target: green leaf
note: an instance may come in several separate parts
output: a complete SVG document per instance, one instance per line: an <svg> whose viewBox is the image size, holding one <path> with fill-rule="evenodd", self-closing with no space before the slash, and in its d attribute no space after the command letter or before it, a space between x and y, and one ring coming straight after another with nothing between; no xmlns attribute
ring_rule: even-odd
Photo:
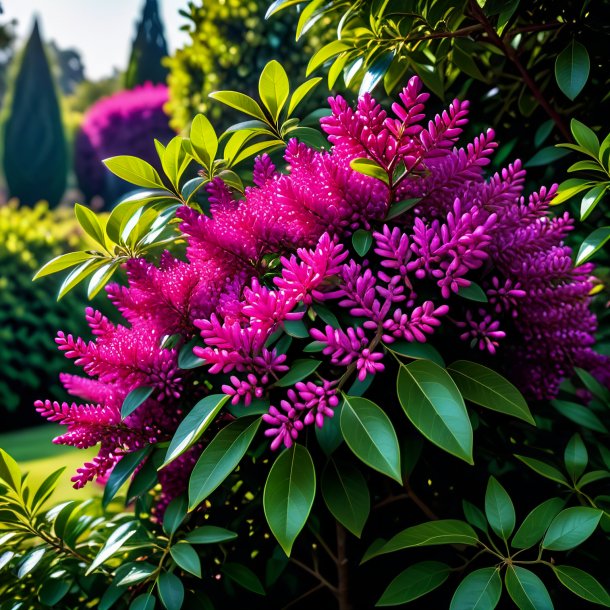
<svg viewBox="0 0 610 610"><path fill-rule="evenodd" d="M17 573L17 578L20 579L32 572L41 560L46 552L46 548L44 546L37 548L26 554L23 560L19 566Z"/></svg>
<svg viewBox="0 0 610 610"><path fill-rule="evenodd" d="M595 396L610 407L610 391L604 386L589 372L579 367L575 367L574 370L587 389Z"/></svg>
<svg viewBox="0 0 610 610"><path fill-rule="evenodd" d="M573 548L579 545L592 535L596 528L602 516L603 511L597 509L586 507L573 507L564 510L557 515L551 523L546 533L542 543L542 547L548 550L563 551Z"/></svg>
<svg viewBox="0 0 610 610"><path fill-rule="evenodd" d="M457 588L451 601L450 610L493 610L497 605L500 599L502 591L502 582L500 576L499 569L490 567L479 569L467 575Z"/></svg>
<svg viewBox="0 0 610 610"><path fill-rule="evenodd" d="M104 228L101 224L99 219L93 211L83 205L76 203L74 207L75 215L82 229L101 246L105 249L105 235Z"/></svg>
<svg viewBox="0 0 610 610"><path fill-rule="evenodd" d="M226 105L264 122L269 123L263 111L254 99L242 93L231 91L220 91L216 92L210 93L209 97Z"/></svg>
<svg viewBox="0 0 610 610"><path fill-rule="evenodd" d="M600 172L604 173L603 169L598 162L589 160L582 160L584 161L579 161L571 165L567 170L569 173L579 171L593 171Z"/></svg>
<svg viewBox="0 0 610 610"><path fill-rule="evenodd" d="M450 544L461 544L471 546L477 545L479 539L472 527L464 521L449 519L429 522L410 527L397 534L387 542L380 547L375 544L370 547L361 563L365 562L376 556L409 548Z"/></svg>
<svg viewBox="0 0 610 610"><path fill-rule="evenodd" d="M163 463L160 469L165 467L175 459L181 455L186 451L196 442L215 419L218 414L230 397L224 394L215 394L206 397L199 401L193 408L184 418L178 427L171 440Z"/></svg>
<svg viewBox="0 0 610 610"><path fill-rule="evenodd" d="M488 532L488 525L486 517L478 507L466 500L462 500L462 507L466 520L475 527L486 533Z"/></svg>
<svg viewBox="0 0 610 610"><path fill-rule="evenodd" d="M400 355L405 356L409 358L418 360L422 359L431 361L443 368L445 367L445 363L438 350L428 343L424 343L401 341L397 341L388 345L384 344L385 348L394 353Z"/></svg>
<svg viewBox="0 0 610 610"><path fill-rule="evenodd" d="M266 64L260 76L258 88L260 98L263 103L271 115L274 121L278 121L281 112L289 96L290 90L288 77L285 70L279 62L272 60Z"/></svg>
<svg viewBox="0 0 610 610"><path fill-rule="evenodd" d="M297 88L292 95L288 107L286 118L290 117L296 108L303 100L307 96L309 92L315 88L322 79L321 77L316 77L306 81L299 86Z"/></svg>
<svg viewBox="0 0 610 610"><path fill-rule="evenodd" d="M370 467L401 483L400 462L400 452L396 433L390 420L381 408L366 398L345 396L341 410L340 425L343 436L348 446L357 457Z"/></svg>
<svg viewBox="0 0 610 610"><path fill-rule="evenodd" d="M65 279L60 287L57 300L59 300L72 289L97 269L103 265L106 264L104 259L90 258L90 259L79 265L69 273L69 274Z"/></svg>
<svg viewBox="0 0 610 610"><path fill-rule="evenodd" d="M384 77L390 66L395 56L395 51L390 51L381 55L367 70L362 80L358 95L361 96L368 92L372 92Z"/></svg>
<svg viewBox="0 0 610 610"><path fill-rule="evenodd" d="M129 606L129 610L154 610L156 602L155 596L150 593L146 593L140 595L133 600Z"/></svg>
<svg viewBox="0 0 610 610"><path fill-rule="evenodd" d="M518 549L526 549L532 547L541 540L552 521L563 508L565 504L565 500L558 498L552 498L547 500L535 508L528 514L515 534L511 542L511 546Z"/></svg>
<svg viewBox="0 0 610 610"><path fill-rule="evenodd" d="M218 140L217 135L210 121L203 114L197 114L193 120L190 131L190 141L194 152L202 164L209 169L216 157L218 150Z"/></svg>
<svg viewBox="0 0 610 610"><path fill-rule="evenodd" d="M265 19L267 19L276 13L288 7L303 3L304 0L276 0L270 4L265 15Z"/></svg>
<svg viewBox="0 0 610 610"><path fill-rule="evenodd" d="M551 205L559 205L559 204L569 200L581 192L590 188L595 183L589 180L578 178L571 178L566 180L560 184L557 193L551 202Z"/></svg>
<svg viewBox="0 0 610 610"><path fill-rule="evenodd" d="M209 526L201 526L190 532L186 535L185 539L192 544L211 544L224 542L235 539L239 536L236 533L221 527L207 525Z"/></svg>
<svg viewBox="0 0 610 610"><path fill-rule="evenodd" d="M429 360L419 360L406 365L401 365L397 380L397 392L400 403L408 418L419 431L429 440L444 450L472 464L473 432L469 417L460 392L447 371Z"/></svg>
<svg viewBox="0 0 610 610"><path fill-rule="evenodd" d="M570 127L572 134L578 145L595 157L598 155L600 147L598 138L595 132L578 120L573 118L570 123Z"/></svg>
<svg viewBox="0 0 610 610"><path fill-rule="evenodd" d="M70 589L72 585L72 580L66 580L65 576L60 580L45 580L42 585L38 593L40 601L43 605L51 607L55 606L63 599Z"/></svg>
<svg viewBox="0 0 610 610"><path fill-rule="evenodd" d="M277 387L288 387L308 377L319 367L321 363L319 360L309 359L297 359L291 366L289 371L274 384Z"/></svg>
<svg viewBox="0 0 610 610"><path fill-rule="evenodd" d="M158 576L157 585L161 601L167 610L180 610L184 600L184 587L180 579L175 574L167 572L163 572Z"/></svg>
<svg viewBox="0 0 610 610"><path fill-rule="evenodd" d="M146 188L158 189L159 188L167 190L156 169L151 165L143 160L133 156L115 156L102 161L110 171L127 182Z"/></svg>
<svg viewBox="0 0 610 610"><path fill-rule="evenodd" d="M594 412L588 407L572 402L560 400L554 400L550 402L556 410L565 417L577 424L588 429L603 433L607 433L608 429Z"/></svg>
<svg viewBox="0 0 610 610"><path fill-rule="evenodd" d="M306 76L309 76L313 71L331 58L352 48L354 46L342 40L333 40L333 41L325 45L315 52L309 61L306 72Z"/></svg>
<svg viewBox="0 0 610 610"><path fill-rule="evenodd" d="M196 577L201 578L201 564L199 556L193 547L187 542L180 541L170 548L170 554L178 566Z"/></svg>
<svg viewBox="0 0 610 610"><path fill-rule="evenodd" d="M423 561L407 568L392 580L375 606L393 606L408 603L432 591L442 585L447 579L450 573L450 568L447 564L435 561Z"/></svg>
<svg viewBox="0 0 610 610"><path fill-rule="evenodd" d="M54 258L45 264L36 274L33 278L34 281L42 277L67 269L92 258L92 255L86 252L70 252L72 253L63 254Z"/></svg>
<svg viewBox="0 0 610 610"><path fill-rule="evenodd" d="M559 470L543 461L537 459L519 455L514 456L537 473L544 477L562 484L569 487L569 483L563 474Z"/></svg>
<svg viewBox="0 0 610 610"><path fill-rule="evenodd" d="M297 443L280 454L270 469L264 489L263 500L264 512L271 531L280 544L285 553L289 556L294 542L307 520L314 500L316 488L316 477L313 462L308 451L304 446Z"/></svg>
<svg viewBox="0 0 610 610"><path fill-rule="evenodd" d="M550 119L540 124L535 133L534 142L534 147L538 148L546 141L548 137L552 132L555 126L554 120Z"/></svg>
<svg viewBox="0 0 610 610"><path fill-rule="evenodd" d="M590 65L589 55L586 48L580 43L573 39L568 45L557 57L555 64L555 75L557 83L562 92L571 100L573 101L583 89L589 77Z"/></svg>
<svg viewBox="0 0 610 610"><path fill-rule="evenodd" d="M169 536L173 535L179 528L185 519L187 512L187 501L186 496L183 494L171 500L165 511L163 518L163 531Z"/></svg>
<svg viewBox="0 0 610 610"><path fill-rule="evenodd" d="M610 478L610 472L603 470L594 470L596 471L591 471L583 475L577 482L577 488L580 489L584 486L603 479Z"/></svg>
<svg viewBox="0 0 610 610"><path fill-rule="evenodd" d="M536 167L550 164L564 157L569 154L567 151L551 146L550 147L546 147L538 151L525 165L527 167Z"/></svg>
<svg viewBox="0 0 610 610"><path fill-rule="evenodd" d="M21 473L17 463L7 452L0 448L0 479L6 483L12 490L19 491L21 488Z"/></svg>
<svg viewBox="0 0 610 610"><path fill-rule="evenodd" d="M394 219L411 209L418 203L421 201L421 198L413 198L404 200L391 204L391 205L386 216L385 221L389 221Z"/></svg>
<svg viewBox="0 0 610 610"><path fill-rule="evenodd" d="M147 446L136 451L125 454L113 469L104 488L104 492L103 497L102 504L105 508L115 496L124 483L130 478L135 470L150 453L153 446Z"/></svg>
<svg viewBox="0 0 610 610"><path fill-rule="evenodd" d="M340 426L340 417L343 403L341 403L334 410L333 418L326 419L322 428L315 426L315 434L319 444L326 456L330 456L343 442L343 438Z"/></svg>
<svg viewBox="0 0 610 610"><path fill-rule="evenodd" d="M108 538L85 573L85 575L89 575L113 555L119 551L122 547L136 532L136 526L131 520L117 527Z"/></svg>
<svg viewBox="0 0 610 610"><path fill-rule="evenodd" d="M601 605L606 607L610 607L610 596L601 584L591 575L577 568L569 566L552 566L557 577L562 584L576 595L590 602Z"/></svg>
<svg viewBox="0 0 610 610"><path fill-rule="evenodd" d="M196 356L193 352L193 347L198 344L197 338L185 344L180 350L178 356L178 367L185 370L189 370L203 365L206 361Z"/></svg>
<svg viewBox="0 0 610 610"><path fill-rule="evenodd" d="M157 569L156 565L143 561L131 562L133 563L122 564L120 568L116 570L116 575L113 584L117 586L130 586L148 579Z"/></svg>
<svg viewBox="0 0 610 610"><path fill-rule="evenodd" d="M286 333L291 336L297 338L309 338L309 331L307 327L302 320L284 320L282 325Z"/></svg>
<svg viewBox="0 0 610 610"><path fill-rule="evenodd" d="M507 569L505 576L505 582L506 588L511 598L520 610L553 610L553 605L547 590L544 584L536 574L524 568L518 566L510 565Z"/></svg>
<svg viewBox="0 0 610 610"><path fill-rule="evenodd" d="M47 477L36 491L32 500L29 504L33 512L37 512L39 508L43 505L52 494L57 486L57 482L67 467L63 467L53 472Z"/></svg>
<svg viewBox="0 0 610 610"><path fill-rule="evenodd" d="M604 195L608 188L608 184L600 184L589 190L584 196L581 202L580 213L581 221L586 219L595 208Z"/></svg>
<svg viewBox="0 0 610 610"><path fill-rule="evenodd" d="M323 498L331 514L355 536L360 537L370 511L370 496L367 483L360 471L349 462L330 459L323 472L321 486Z"/></svg>
<svg viewBox="0 0 610 610"><path fill-rule="evenodd" d="M231 166L236 165L245 160L255 156L265 151L281 146L285 146L285 142L280 139L273 139L255 143L241 150L230 162Z"/></svg>
<svg viewBox="0 0 610 610"><path fill-rule="evenodd" d="M571 476L572 481L576 481L582 474L585 470L588 463L588 455L587 450L579 434L575 434L570 440L567 445L564 454L564 459L567 472Z"/></svg>
<svg viewBox="0 0 610 610"><path fill-rule="evenodd" d="M163 170L171 183L178 192L179 184L181 176L186 169L191 159L190 157L187 158L183 143L183 138L180 136L176 136L171 139L166 148L161 159Z"/></svg>
<svg viewBox="0 0 610 610"><path fill-rule="evenodd" d="M470 282L469 286L460 286L458 290L458 295L463 298L473 301L477 302L486 303L488 302L488 298L482 287L474 282Z"/></svg>
<svg viewBox="0 0 610 610"><path fill-rule="evenodd" d="M146 386L141 386L131 391L124 399L121 409L121 417L123 420L134 412L153 392L154 388Z"/></svg>
<svg viewBox="0 0 610 610"><path fill-rule="evenodd" d="M447 370L455 382L462 396L466 399L485 408L516 417L529 423L535 425L533 417L524 398L518 389L500 374L480 364L462 360L450 364Z"/></svg>
<svg viewBox="0 0 610 610"><path fill-rule="evenodd" d="M222 429L207 446L204 450L192 471L189 483L189 510L192 510L211 494L229 475L237 466L249 447L260 425L260 417L253 418L243 417L232 422Z"/></svg>
<svg viewBox="0 0 610 610"><path fill-rule="evenodd" d="M515 528L516 517L514 507L510 497L501 484L492 476L488 482L485 499L485 513L488 521L493 531L506 542Z"/></svg>
<svg viewBox="0 0 610 610"><path fill-rule="evenodd" d="M371 246L373 241L372 237L371 232L363 229L358 229L352 236L352 244L356 252L362 257L366 255L369 250Z"/></svg>
<svg viewBox="0 0 610 610"><path fill-rule="evenodd" d="M260 595L265 595L265 590L260 580L252 570L241 564L226 562L221 567L221 572L244 588Z"/></svg>
<svg viewBox="0 0 610 610"><path fill-rule="evenodd" d="M371 159L363 158L352 159L349 166L355 171L364 175L375 178L389 185L389 179L386 171L378 163Z"/></svg>
<svg viewBox="0 0 610 610"><path fill-rule="evenodd" d="M98 268L92 276L88 285L87 292L87 297L92 300L106 284L120 265L120 261L111 261Z"/></svg>

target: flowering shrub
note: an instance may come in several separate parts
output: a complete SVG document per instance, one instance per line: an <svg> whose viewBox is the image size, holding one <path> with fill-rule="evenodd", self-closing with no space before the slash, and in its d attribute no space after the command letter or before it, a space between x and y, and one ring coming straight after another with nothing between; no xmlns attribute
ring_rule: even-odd
<svg viewBox="0 0 610 610"><path fill-rule="evenodd" d="M120 195L130 189L129 185L119 182L101 165L104 159L120 154L132 154L154 163L156 158L153 137L165 143L175 134L168 125L169 120L162 107L167 102L168 94L166 85L153 85L149 83L127 91L121 91L99 101L88 110L75 140L75 170L80 188L88 200L97 195L102 196L108 206Z"/></svg>
<svg viewBox="0 0 610 610"><path fill-rule="evenodd" d="M321 151L290 139L280 171L267 154L254 160L253 182L241 195L230 171L217 169L238 157L235 133L216 162L219 141L207 119L195 120L189 140L176 139L161 151L163 168L173 188L151 203L149 193L112 214L106 226L89 219L86 224L102 245L106 234L124 236L139 218L145 236L160 209L175 212L185 253L164 251L158 262L132 257L125 263L128 285L110 284L106 291L127 324L115 324L92 308L86 314L94 339L88 341L60 331L55 343L88 376L62 375L64 386L84 404L37 401L39 414L68 428L55 442L81 447L101 446L97 457L79 469L73 480L77 488L97 478L106 480L106 502L135 471L128 495L163 528L159 544L147 554L143 573L141 551L114 545L139 575L135 590L116 577L113 586L131 598L156 591L166 608L180 608L185 595L199 595L193 576L222 580L230 597L233 581L258 594L265 590L255 574L243 563L249 549L266 557L268 587L287 564L269 545L267 529L245 516L263 508L269 529L292 564L320 581L307 595L324 587L348 608L347 530L355 536L348 544L366 551L363 561L406 548L447 543L474 547L461 568L429 560L407 568L386 590L380 604L402 604L431 590L484 554L494 565L470 572L455 591L451 607L469 607L467 599L485 594L496 605L503 589L499 570L506 568L505 587L514 603L533 592L548 599L546 587L524 564L551 565L561 583L585 599L610 601L601 584L580 569L556 566L555 552L571 549L588 539L604 515L602 501L582 493L581 487L610 475L607 454L597 472L584 473L589 457L581 435L571 436L565 456L566 475L544 461L513 453L531 453L548 399L557 397L565 380L579 375L566 390L585 398L607 399L609 360L593 350L596 319L589 311L592 265L573 266L564 238L572 226L569 216L551 217L548 210L555 185L523 198L524 173L518 160L487 180L483 172L495 147L491 129L463 148L456 148L469 106L457 100L426 124L420 80L412 77L389 114L366 93L353 110L341 96L330 100L331 114L320 121L331 147ZM512 539L516 511L505 489L492 475L487 484L484 513L466 501L463 509L467 520L439 519L414 488L413 470L422 450L433 477L481 482L481 462L497 475L529 469L567 488L587 506L566 507L563 498L539 506L540 522L528 516ZM371 532L387 537L406 524L403 512L384 522L368 519L370 511L403 499L393 491L400 488L433 521L409 527L386 542L372 542ZM197 553L192 544L217 541L200 533L212 522L248 531L243 547ZM164 186L156 171L146 163L123 156L108 165L140 186ZM337 586L302 560L311 548L301 540L310 530L337 566ZM289 94L272 82L251 111L280 116ZM182 174L193 159L203 166L200 178L179 188ZM50 262L46 272L92 262L86 257ZM329 514L338 522L336 552L325 541ZM296 599L304 588L287 579L282 586ZM438 506L451 517L459 511L451 499ZM538 557L516 558L520 551L538 545ZM208 200L193 198L193 189L205 185ZM322 500L316 504L317 471L321 473ZM349 454L370 467L364 475ZM270 469L268 448L280 452ZM521 392L537 407L533 415ZM413 428L430 442L423 447Z"/></svg>

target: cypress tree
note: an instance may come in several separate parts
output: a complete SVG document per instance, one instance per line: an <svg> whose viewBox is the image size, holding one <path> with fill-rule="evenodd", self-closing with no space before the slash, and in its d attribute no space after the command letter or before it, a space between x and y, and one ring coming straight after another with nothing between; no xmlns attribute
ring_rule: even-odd
<svg viewBox="0 0 610 610"><path fill-rule="evenodd" d="M37 20L23 52L13 81L9 86L9 95L2 127L3 164L9 195L18 198L22 204L32 205L41 200L47 200L52 207L58 204L65 190L68 162L65 135L55 85L41 39Z"/></svg>
<svg viewBox="0 0 610 610"><path fill-rule="evenodd" d="M162 58L168 55L163 23L161 17L157 0L146 0L140 21L137 26L137 32L132 47L128 66L125 77L125 87L129 89L146 82L156 84L165 82L168 71L166 67L162 65Z"/></svg>

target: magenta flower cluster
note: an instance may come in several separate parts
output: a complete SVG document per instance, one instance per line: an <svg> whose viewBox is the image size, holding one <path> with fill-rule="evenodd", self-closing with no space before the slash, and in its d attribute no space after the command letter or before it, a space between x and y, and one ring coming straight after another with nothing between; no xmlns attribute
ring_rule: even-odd
<svg viewBox="0 0 610 610"><path fill-rule="evenodd" d="M187 407L207 393L225 393L234 405L268 404L263 418L272 449L291 446L306 426L321 426L334 415L343 385L382 374L387 365L384 344L426 342L436 334L491 362L506 371L532 398L554 397L561 381L580 365L608 384L608 360L592 351L596 320L590 311L591 265L574 268L564 238L572 226L568 216L552 217L547 209L556 187L523 198L524 171L518 161L486 181L483 172L495 147L491 130L464 148L456 148L469 105L455 100L447 110L423 125L425 95L417 78L412 78L389 115L367 94L353 110L340 96L330 100L332 115L321 120L331 145L329 151L318 151L294 140L286 147L285 160L290 173L279 173L266 155L254 161L254 183L239 200L219 178L209 183L210 215L184 206L178 213L187 243L186 262L166 252L157 266L141 259L127 262L128 286L110 285L108 295L129 325L115 325L93 310L87 313L95 340L87 342L59 332L58 345L90 378L63 376L68 392L83 397L85 405L37 402L40 414L69 428L56 442L82 447L101 443L99 458L81 468L74 480L77 486L108 472L125 453L171 437ZM120 408L128 393L144 385L154 391L135 412L121 421ZM289 385L283 380L303 358L303 349L322 360L301 379ZM373 160L389 176L387 181L356 172L349 163L358 157ZM201 367L180 369L177 354L193 338ZM171 464L162 473L176 494L188 478L188 469ZM367 231L370 248L358 255L350 240L357 229ZM415 200L403 213L385 221L394 203ZM476 300L466 298L473 288L485 296ZM177 337L174 347L166 347L168 337ZM201 451L205 438L191 453ZM192 455L179 463L192 463Z"/></svg>

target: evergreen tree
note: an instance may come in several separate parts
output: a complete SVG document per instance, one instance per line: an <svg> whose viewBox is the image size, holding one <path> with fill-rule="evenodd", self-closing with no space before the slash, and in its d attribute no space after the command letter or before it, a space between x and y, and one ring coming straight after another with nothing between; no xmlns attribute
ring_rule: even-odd
<svg viewBox="0 0 610 610"><path fill-rule="evenodd" d="M53 78L41 39L38 22L36 21L31 35L20 58L14 78L10 84L2 128L3 164L9 195L18 198L22 204L32 205L41 200L47 200L52 207L58 204L65 190L68 161L66 143L60 107Z"/></svg>
<svg viewBox="0 0 610 610"><path fill-rule="evenodd" d="M136 36L133 43L129 62L125 77L125 87L129 89L149 81L154 84L165 83L168 70L162 64L162 60L168 53L163 24L161 17L157 0L146 0L141 19L138 24Z"/></svg>

